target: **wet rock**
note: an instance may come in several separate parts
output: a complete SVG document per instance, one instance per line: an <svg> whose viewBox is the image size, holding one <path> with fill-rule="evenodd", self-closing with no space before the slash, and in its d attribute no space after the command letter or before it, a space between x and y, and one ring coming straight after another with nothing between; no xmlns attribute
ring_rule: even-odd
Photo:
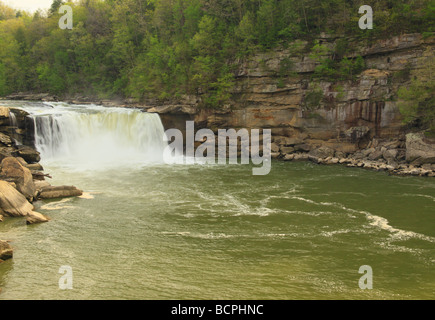
<svg viewBox="0 0 435 320"><path fill-rule="evenodd" d="M30 225L33 224L48 222L49 220L48 218L38 212L32 211L28 213L26 217L26 224Z"/></svg>
<svg viewBox="0 0 435 320"><path fill-rule="evenodd" d="M40 160L40 156L39 152L30 147L26 146L20 146L17 151L16 151L12 154L16 157L22 157L26 162L30 164L39 162Z"/></svg>
<svg viewBox="0 0 435 320"><path fill-rule="evenodd" d="M29 201L32 201L36 191L33 181L33 177L31 171L27 168L22 165L16 158L12 157L6 157L1 163L1 173L2 175L13 179L16 185L18 191L22 193Z"/></svg>
<svg viewBox="0 0 435 320"><path fill-rule="evenodd" d="M32 212L34 208L32 204L28 202L26 198L12 186L8 182L0 180L0 207L3 211L6 216L15 217L22 217L27 216L28 213Z"/></svg>
<svg viewBox="0 0 435 320"><path fill-rule="evenodd" d="M12 258L13 256L13 250L9 243L6 241L0 240L0 263Z"/></svg>
<svg viewBox="0 0 435 320"><path fill-rule="evenodd" d="M51 186L47 187L43 187L39 195L39 198L44 199L60 198L71 197L81 196L83 193L82 191L73 186Z"/></svg>
<svg viewBox="0 0 435 320"><path fill-rule="evenodd" d="M425 138L423 133L411 133L406 135L406 161L407 161L415 165L421 165L427 163L435 163L435 144L428 142Z"/></svg>

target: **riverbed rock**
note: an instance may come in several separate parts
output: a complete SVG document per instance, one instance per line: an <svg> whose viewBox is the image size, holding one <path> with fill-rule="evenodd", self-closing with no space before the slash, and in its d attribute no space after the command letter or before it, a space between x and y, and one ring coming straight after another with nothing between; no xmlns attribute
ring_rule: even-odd
<svg viewBox="0 0 435 320"><path fill-rule="evenodd" d="M324 146L322 146L318 148L309 152L309 155L312 156L319 158L323 158L334 157L335 152L334 149Z"/></svg>
<svg viewBox="0 0 435 320"><path fill-rule="evenodd" d="M1 174L7 177L13 178L17 188L29 201L33 201L34 196L36 191L35 186L33 180L33 176L30 170L22 165L17 158L11 157L6 157L1 163Z"/></svg>
<svg viewBox="0 0 435 320"><path fill-rule="evenodd" d="M36 163L40 161L40 153L34 149L30 147L26 146L21 146L12 154L17 157L22 157L27 163L31 164Z"/></svg>
<svg viewBox="0 0 435 320"><path fill-rule="evenodd" d="M9 243L6 241L0 240L0 263L12 258L13 256L13 250Z"/></svg>
<svg viewBox="0 0 435 320"><path fill-rule="evenodd" d="M0 179L0 207L3 211L6 216L15 217L23 217L28 215L28 213L32 212L34 208L32 204L19 192L9 183Z"/></svg>
<svg viewBox="0 0 435 320"><path fill-rule="evenodd" d="M31 225L29 224L34 224L48 222L49 220L48 218L38 212L32 211L33 212L29 212L26 217L26 224Z"/></svg>
<svg viewBox="0 0 435 320"><path fill-rule="evenodd" d="M421 165L427 163L435 163L435 143L426 139L423 133L410 133L406 135L406 160L414 165Z"/></svg>
<svg viewBox="0 0 435 320"><path fill-rule="evenodd" d="M39 195L40 200L41 199L48 199L59 198L82 196L83 192L74 186L49 186L42 188L42 189Z"/></svg>

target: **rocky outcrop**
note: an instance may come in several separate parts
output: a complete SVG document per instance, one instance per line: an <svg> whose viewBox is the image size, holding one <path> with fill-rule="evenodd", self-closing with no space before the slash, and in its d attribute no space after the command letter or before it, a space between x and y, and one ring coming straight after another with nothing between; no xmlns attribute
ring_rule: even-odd
<svg viewBox="0 0 435 320"><path fill-rule="evenodd" d="M19 192L9 183L5 181L0 180L0 207L5 215L11 217L24 217L28 215L34 208L32 204Z"/></svg>
<svg viewBox="0 0 435 320"><path fill-rule="evenodd" d="M69 197L73 197L80 196L84 193L80 190L73 186L45 186L47 187L42 187L40 192L37 198L44 199L62 198Z"/></svg>
<svg viewBox="0 0 435 320"><path fill-rule="evenodd" d="M430 164L435 163L435 140L431 139L425 138L424 133L410 133L406 135L406 160L412 164L417 165Z"/></svg>
<svg viewBox="0 0 435 320"><path fill-rule="evenodd" d="M41 214L33 211L29 213L28 214L26 217L26 224L28 225L41 223L48 222L49 220L48 218Z"/></svg>
<svg viewBox="0 0 435 320"><path fill-rule="evenodd" d="M22 165L17 158L11 157L6 157L1 163L1 170L0 174L5 177L12 178L15 184L18 191L22 194L31 202L35 196L36 190L33 180L33 176L30 170Z"/></svg>
<svg viewBox="0 0 435 320"><path fill-rule="evenodd" d="M9 243L6 241L0 240L0 263L4 262L4 261L12 258L13 256L13 250Z"/></svg>
<svg viewBox="0 0 435 320"><path fill-rule="evenodd" d="M288 45L288 49L281 49L265 52L259 52L240 62L236 74L236 82L231 101L217 109L209 110L199 108L201 97L189 97L153 108L147 108L148 112L160 113L165 128L176 128L184 131L186 120L195 120L195 128L209 128L213 130L228 128L270 128L273 136L273 156L283 158L289 154L298 153L302 154L324 147L332 149L340 156L350 156L364 149L369 161L385 160L387 165L394 165L400 162L396 158L402 159L405 146L401 146L397 152L393 150L381 150L369 145L374 140L392 140L403 139L406 132L398 106L397 95L398 87L408 85L413 72L424 66L428 58L435 50L435 37L424 39L421 34L406 34L368 43L347 41L350 49L346 58L353 59L360 55L365 59L366 69L352 80L312 80L312 76L319 63L310 58L311 43L298 40ZM318 40L322 44L334 49L339 38L326 36ZM426 161L433 161L425 155L413 165L421 165ZM309 100L310 95L318 97L313 101Z"/></svg>

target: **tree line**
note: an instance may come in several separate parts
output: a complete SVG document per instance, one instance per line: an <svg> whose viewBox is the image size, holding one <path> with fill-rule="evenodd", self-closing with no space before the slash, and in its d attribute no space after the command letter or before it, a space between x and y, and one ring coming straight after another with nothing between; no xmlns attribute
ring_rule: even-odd
<svg viewBox="0 0 435 320"><path fill-rule="evenodd" d="M230 90L234 84L234 69L238 62L259 50L272 50L277 47L284 47L296 39L314 40L321 32L362 39L384 37L405 32L431 33L435 31L435 0L384 0L370 1L375 14L374 29L361 31L358 27L360 1L348 0L112 0L83 0L72 2L54 0L50 9L32 14L12 9L0 2L0 96L18 92L47 92L60 96L73 95L77 93L101 98L122 97L133 97L139 100L154 98L162 100L189 94L202 95L203 104L208 107L217 107L228 99ZM61 30L58 23L60 16L58 9L63 3L73 7L73 30ZM328 74L331 68L326 64L320 73Z"/></svg>

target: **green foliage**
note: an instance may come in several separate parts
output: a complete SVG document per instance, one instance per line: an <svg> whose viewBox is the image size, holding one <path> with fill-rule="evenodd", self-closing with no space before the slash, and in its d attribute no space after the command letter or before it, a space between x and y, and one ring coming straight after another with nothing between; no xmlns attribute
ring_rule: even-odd
<svg viewBox="0 0 435 320"><path fill-rule="evenodd" d="M373 8L376 14L375 29L362 31L358 28L358 9L361 4L354 1L336 0L324 1L314 0L84 0L71 2L59 0L54 0L50 9L47 13L39 11L32 15L28 13L11 9L0 1L0 95L23 91L44 91L59 95L73 94L77 93L101 97L128 96L143 100L150 98L166 99L185 94L199 95L205 107L218 107L226 103L231 96L234 80L235 66L248 55L260 50L282 47L288 48L290 56L305 53L305 40L311 41L322 32L338 34L342 40L337 41L335 48L330 48L320 43L313 43L311 56L318 64L314 77L330 79L352 79L365 68L363 57L346 58L349 48L346 38L350 36L369 40L375 37L410 32L422 32L428 38L434 31L435 0L410 0L394 1L380 0L373 3ZM74 22L73 30L59 30L58 23L60 16L58 9L63 3L73 6ZM283 88L285 78L295 76L291 60L284 58L279 67L278 86Z"/></svg>
<svg viewBox="0 0 435 320"><path fill-rule="evenodd" d="M399 106L400 111L404 118L405 124L419 128L435 130L435 57L428 57L426 61L418 73L412 80L410 86L403 86L399 89L398 93L400 101Z"/></svg>
<svg viewBox="0 0 435 320"><path fill-rule="evenodd" d="M311 111L312 111L318 108L324 96L324 93L322 89L318 87L316 87L306 93L304 101L304 106L306 110Z"/></svg>

